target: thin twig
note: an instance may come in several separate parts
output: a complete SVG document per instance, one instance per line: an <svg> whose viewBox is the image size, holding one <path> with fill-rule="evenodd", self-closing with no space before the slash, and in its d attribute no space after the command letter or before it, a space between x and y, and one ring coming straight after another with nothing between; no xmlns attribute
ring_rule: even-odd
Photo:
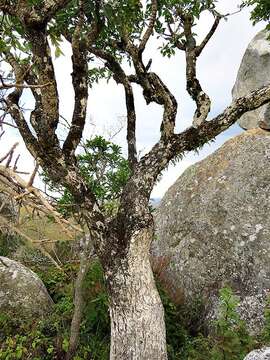
<svg viewBox="0 0 270 360"><path fill-rule="evenodd" d="M6 154L1 158L0 159L0 163L1 163L10 156L11 153L12 155L15 149L19 144L17 141Z"/></svg>

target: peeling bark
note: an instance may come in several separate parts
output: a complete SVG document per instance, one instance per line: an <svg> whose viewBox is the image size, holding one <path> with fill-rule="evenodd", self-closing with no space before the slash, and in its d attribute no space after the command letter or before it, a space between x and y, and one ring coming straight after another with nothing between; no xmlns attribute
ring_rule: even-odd
<svg viewBox="0 0 270 360"><path fill-rule="evenodd" d="M167 360L166 337L163 307L156 287L149 259L149 249L153 233L152 229L145 228L135 232L130 239L130 246L125 258L120 259L114 266L110 267L105 270L105 276L107 281L110 297L111 335L111 341L110 360L148 360L152 359Z"/></svg>

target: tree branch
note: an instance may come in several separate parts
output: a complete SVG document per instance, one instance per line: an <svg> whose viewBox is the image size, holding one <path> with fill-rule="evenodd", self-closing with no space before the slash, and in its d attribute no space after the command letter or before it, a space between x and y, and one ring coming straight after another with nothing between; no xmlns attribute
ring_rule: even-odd
<svg viewBox="0 0 270 360"><path fill-rule="evenodd" d="M158 98L158 103L164 105L163 119L161 125L160 129L161 133L161 138L166 139L170 137L174 132L175 123L177 112L177 102L175 98L158 76L158 75L152 72L149 75L149 80L153 87L155 93L158 94L159 100Z"/></svg>
<svg viewBox="0 0 270 360"><path fill-rule="evenodd" d="M156 144L148 154L143 157L137 167L138 180L146 184L148 191L151 192L153 185L161 171L163 171L171 160L177 157L182 156L187 152L200 148L232 125L245 113L256 109L265 104L270 102L270 85L267 85L252 92L246 96L237 99L230 104L221 114L209 121L205 121L197 128L191 127L179 134L174 134L166 143L162 141Z"/></svg>
<svg viewBox="0 0 270 360"><path fill-rule="evenodd" d="M49 21L57 12L65 7L71 0L47 0L45 1L44 2L44 6L40 11L42 16L46 18L47 21Z"/></svg>
<svg viewBox="0 0 270 360"><path fill-rule="evenodd" d="M32 50L37 71L37 80L39 84L44 84L51 83L48 86L47 91L41 91L37 88L36 92L39 96L40 101L39 112L39 117L35 128L41 145L45 149L49 147L60 149L59 141L55 132L59 119L59 99L53 64L51 56L51 50L46 35L45 29L43 30L36 31L30 28L28 31L28 36L32 46Z"/></svg>
<svg viewBox="0 0 270 360"><path fill-rule="evenodd" d="M127 132L128 154L128 158L131 169L134 169L137 163L136 134L136 116L134 100L133 90L131 85L129 79L120 65L117 61L114 56L102 50L94 48L90 48L92 53L106 61L106 66L113 72L116 83L120 83L124 86L126 103L127 115Z"/></svg>
<svg viewBox="0 0 270 360"><path fill-rule="evenodd" d="M219 24L222 17L223 16L216 15L216 17L214 23L212 27L208 33L205 38L199 46L197 46L195 50L197 58L201 53L210 40L214 34Z"/></svg>
<svg viewBox="0 0 270 360"><path fill-rule="evenodd" d="M17 84L19 83L8 84L4 83L1 79L2 84L0 86L0 90L3 89L13 89L11 88L25 89L29 88L30 89L38 89L46 87L50 85L51 83L37 85L29 84Z"/></svg>
<svg viewBox="0 0 270 360"><path fill-rule="evenodd" d="M139 52L143 52L148 41L154 30L155 22L156 22L157 12L158 7L157 0L152 0L151 3L151 15L149 20L149 24L147 28L139 45L139 49L138 47Z"/></svg>
<svg viewBox="0 0 270 360"><path fill-rule="evenodd" d="M128 77L128 81L137 83L142 87L143 91L143 95L147 104L154 102L160 105L164 106L163 118L160 130L161 130L161 137L165 139L166 138L173 134L177 112L177 103L176 99L156 73L147 71L149 66L145 67L143 63L141 54L138 48L133 44L125 36L124 40L125 44L124 47L128 54L131 56L136 73L136 76L132 75Z"/></svg>
<svg viewBox="0 0 270 360"><path fill-rule="evenodd" d="M73 54L72 59L73 70L72 75L73 86L75 94L75 104L71 126L67 137L63 145L63 151L66 158L68 158L73 155L80 142L85 124L88 96L88 58L87 60L88 51L98 37L102 27L102 22L99 16L99 4L97 0L96 5L96 10L97 20L93 21L85 36L82 33L84 22L83 4L80 4L81 7L80 12L80 16L72 38L68 33L67 35L67 40L71 42Z"/></svg>
<svg viewBox="0 0 270 360"><path fill-rule="evenodd" d="M64 8L71 0L45 0L40 2L36 5L29 4L29 0L18 0L16 4L12 4L6 1L4 5L0 5L0 10L9 14L17 16L21 21L25 25L30 27L37 28L49 22L54 15L60 10Z"/></svg>
<svg viewBox="0 0 270 360"><path fill-rule="evenodd" d="M11 153L12 155L15 149L19 144L17 141L6 154L0 158L0 163L1 163L10 156Z"/></svg>
<svg viewBox="0 0 270 360"><path fill-rule="evenodd" d="M69 346L68 351L66 355L66 360L70 360L73 358L79 343L80 337L80 329L81 323L84 307L84 299L83 284L95 254L94 253L93 244L91 240L90 236L86 236L80 240L80 244L83 248L81 249L80 256L80 265L78 273L75 281L74 296L74 310L70 329L70 333Z"/></svg>
<svg viewBox="0 0 270 360"><path fill-rule="evenodd" d="M88 95L88 81L87 76L88 72L87 49L85 42L80 39L83 24L83 20L80 19L75 29L72 40L72 63L73 69L72 76L72 80L75 96L75 101L73 114L71 126L69 132L65 141L63 145L63 152L66 158L66 159L73 158L76 149L81 139L85 123L87 107Z"/></svg>
<svg viewBox="0 0 270 360"><path fill-rule="evenodd" d="M135 170L134 169L138 161L137 155L136 138L136 114L134 100L133 90L131 84L127 81L122 85L124 85L125 91L126 106L127 112L127 132L128 154L128 158L131 169Z"/></svg>
<svg viewBox="0 0 270 360"><path fill-rule="evenodd" d="M197 61L198 56L196 52L196 41L192 32L193 20L190 16L182 15L182 19L184 28L184 32L186 40L185 44L186 64L186 88L189 94L196 103L197 107L193 119L193 126L196 127L200 125L205 121L210 111L211 106L211 102L209 97L203 90L197 77L196 71Z"/></svg>

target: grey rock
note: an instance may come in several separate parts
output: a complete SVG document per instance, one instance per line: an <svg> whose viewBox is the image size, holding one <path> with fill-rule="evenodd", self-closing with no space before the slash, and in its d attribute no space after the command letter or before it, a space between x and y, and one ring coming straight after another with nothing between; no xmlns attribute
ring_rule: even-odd
<svg viewBox="0 0 270 360"><path fill-rule="evenodd" d="M155 215L156 231L156 238L152 245L152 261L154 269L176 303L189 307L195 306L197 300L202 298L205 309L204 321L206 325L218 308L217 300L219 289L228 284L240 298L239 312L241 317L247 321L251 333L258 333L263 326L265 301L270 291L270 210L270 133L261 129L252 129L228 141L217 151L202 161L188 168L165 195Z"/></svg>
<svg viewBox="0 0 270 360"><path fill-rule="evenodd" d="M53 306L53 302L44 285L37 275L34 272L17 262L5 257L0 257L0 313L8 314L17 317L22 320L28 320L34 318L41 318L47 316L52 310Z"/></svg>
<svg viewBox="0 0 270 360"><path fill-rule="evenodd" d="M270 360L270 348L263 348L265 349L255 350L253 351L247 355L244 359L245 360Z"/></svg>
<svg viewBox="0 0 270 360"><path fill-rule="evenodd" d="M240 66L237 77L236 82L232 91L233 99L243 96L260 87L270 83L270 42L269 38L270 34L268 30L263 30L256 35L250 43L245 53ZM270 129L270 105L266 104L258 109L245 114L238 120L238 124L245 129L251 129L259 126L265 129Z"/></svg>

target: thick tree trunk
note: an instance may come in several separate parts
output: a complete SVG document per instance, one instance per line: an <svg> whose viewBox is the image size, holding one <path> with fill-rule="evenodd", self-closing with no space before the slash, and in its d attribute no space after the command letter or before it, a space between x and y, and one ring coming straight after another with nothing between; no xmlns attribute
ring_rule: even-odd
<svg viewBox="0 0 270 360"><path fill-rule="evenodd" d="M148 229L144 229L135 232L130 240L128 253L108 268L105 273L107 279L110 296L111 336L111 343L110 360L167 360L166 341L166 336L163 307L156 287L149 259L149 250L152 237L152 230Z"/></svg>

